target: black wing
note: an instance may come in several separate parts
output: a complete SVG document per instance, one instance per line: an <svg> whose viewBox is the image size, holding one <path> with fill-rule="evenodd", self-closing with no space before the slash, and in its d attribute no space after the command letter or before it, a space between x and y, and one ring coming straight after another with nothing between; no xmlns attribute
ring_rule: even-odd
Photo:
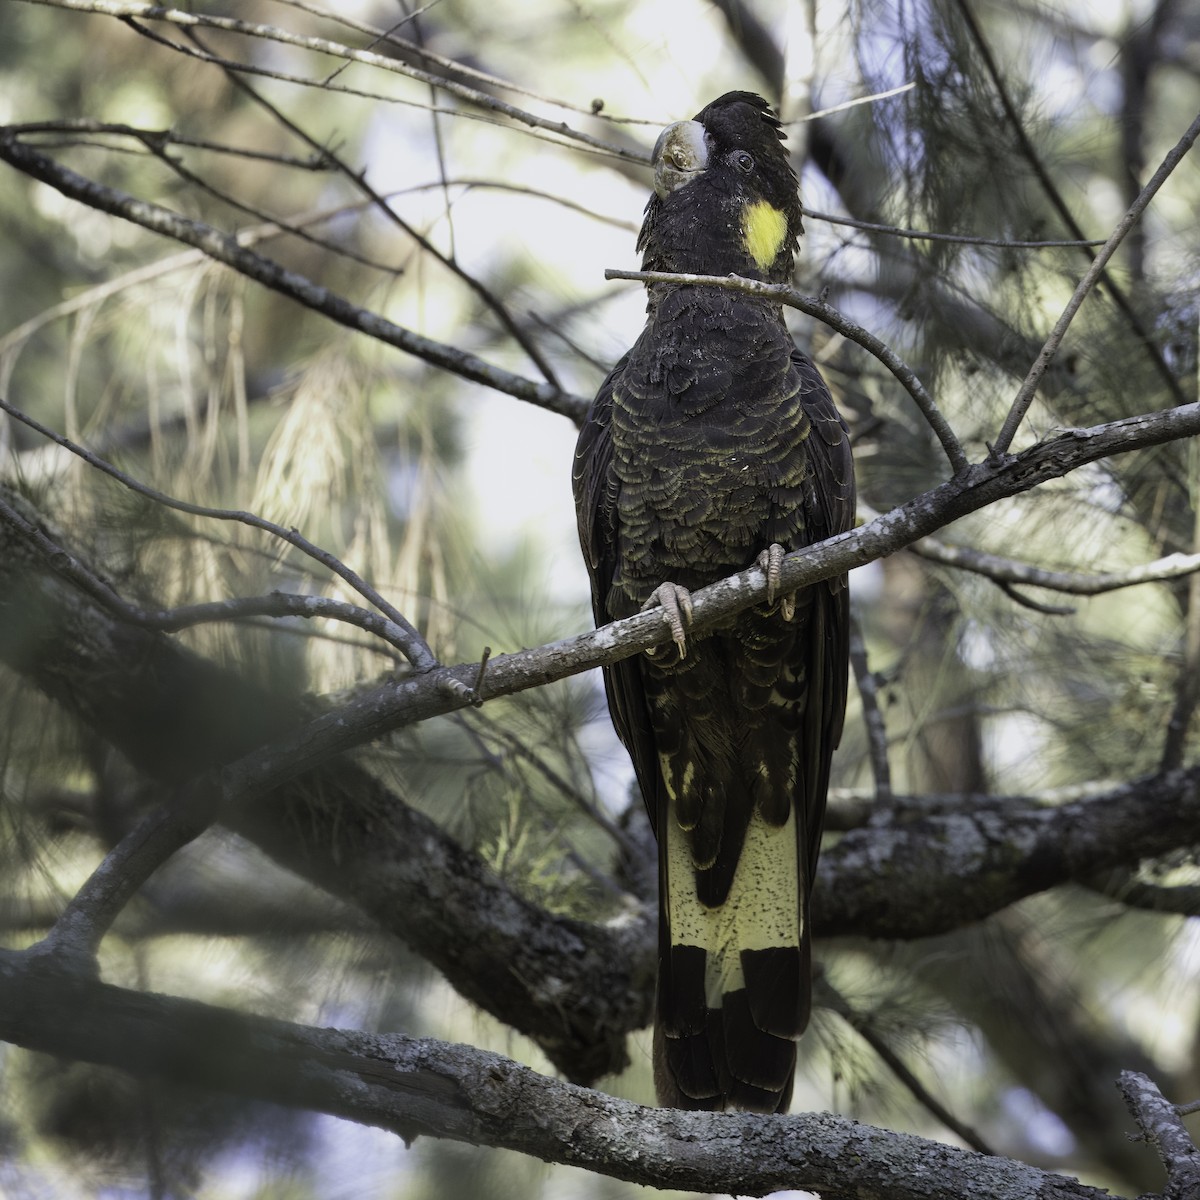
<svg viewBox="0 0 1200 1200"><path fill-rule="evenodd" d="M619 360L601 386L581 430L575 453L573 483L580 542L589 575L595 624L599 627L630 613L610 610L611 585L617 568L617 508L619 483L612 466L613 449L611 427L614 388L618 385L630 358L628 353ZM619 737L631 757L652 824L657 826L657 809L661 787L654 740L638 655L604 668L603 675L610 712Z"/></svg>

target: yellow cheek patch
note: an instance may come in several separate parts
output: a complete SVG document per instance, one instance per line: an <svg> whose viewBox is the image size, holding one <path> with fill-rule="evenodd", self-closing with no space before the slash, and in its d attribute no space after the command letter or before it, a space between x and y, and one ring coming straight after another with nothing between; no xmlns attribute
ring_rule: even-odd
<svg viewBox="0 0 1200 1200"><path fill-rule="evenodd" d="M743 217L743 228L745 248L758 267L765 271L773 264L787 236L788 231L786 214L766 201L758 200L746 205Z"/></svg>

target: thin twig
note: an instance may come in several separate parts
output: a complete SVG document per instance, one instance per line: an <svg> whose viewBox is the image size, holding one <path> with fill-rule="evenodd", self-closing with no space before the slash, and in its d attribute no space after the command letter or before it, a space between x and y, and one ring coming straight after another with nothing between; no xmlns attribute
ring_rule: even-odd
<svg viewBox="0 0 1200 1200"><path fill-rule="evenodd" d="M421 70L392 56L353 48L326 38L304 36L271 26L230 17L188 12L147 3L125 2L121 0L22 0L27 3L68 10L111 16L122 20L135 19L168 23L183 29L215 29L290 46L359 63L430 84L471 103L529 127L541 129L620 158L643 162L645 155L574 129L565 122L543 118L490 95L445 77Z"/></svg>
<svg viewBox="0 0 1200 1200"><path fill-rule="evenodd" d="M635 846L627 833L617 825L570 782L521 741L516 735L500 727L493 721L488 720L485 714L477 714L475 719L485 726L484 735L495 739L511 752L530 764L539 774L574 805L580 813L599 827L627 854L635 854Z"/></svg>
<svg viewBox="0 0 1200 1200"><path fill-rule="evenodd" d="M926 1088L878 1030L869 1016L856 1010L829 981L826 975L819 980L817 992L819 1002L836 1012L863 1039L918 1103L970 1147L981 1153L991 1155L996 1153L976 1130L959 1119Z"/></svg>
<svg viewBox="0 0 1200 1200"><path fill-rule="evenodd" d="M1073 295L1055 325L1017 394L1001 429L991 448L993 456L1006 453L1033 400L1042 377L1058 349L1068 328L1086 297L1101 277L1110 258L1151 200L1200 135L1200 114L1198 114L1184 134L1169 152L1116 227L1077 286Z"/></svg>
<svg viewBox="0 0 1200 1200"><path fill-rule="evenodd" d="M1070 232L1078 239L1083 239L1083 233L1028 135L991 49L966 0L957 0L957 8L980 54L1021 151L1030 165L1044 192ZM1124 292L1104 270L1102 264L1097 276L1139 339L1177 404L1185 403L1186 399L1178 381Z"/></svg>
<svg viewBox="0 0 1200 1200"><path fill-rule="evenodd" d="M1043 615L1056 616L1070 616L1075 614L1076 608L1070 605L1056 605L1036 600L1023 594L1014 584L1003 580L993 580L1003 594L1015 603L1032 611Z"/></svg>
<svg viewBox="0 0 1200 1200"><path fill-rule="evenodd" d="M298 226L289 225L279 217L244 201L191 170L177 157L171 154L165 145L155 136L138 138L150 153L165 165L182 181L264 224L273 224L284 229L291 235L336 257L340 257L393 277L402 274L402 268L387 266L338 243L312 233ZM327 169L335 170L332 162Z"/></svg>
<svg viewBox="0 0 1200 1200"><path fill-rule="evenodd" d="M1126 907L1144 911L1193 917L1200 916L1200 887L1193 885L1167 885L1150 883L1138 877L1136 868L1121 867L1094 877L1081 879L1080 883L1089 889L1116 901Z"/></svg>
<svg viewBox="0 0 1200 1200"><path fill-rule="evenodd" d="M863 717L875 787L875 798L878 803L889 803L893 796L888 753L888 738L886 724L879 702L879 690L875 674L870 669L861 622L856 614L851 612L850 623L849 655L862 705Z"/></svg>
<svg viewBox="0 0 1200 1200"><path fill-rule="evenodd" d="M560 821L553 816L537 801L536 794L525 788L524 782L512 768L505 756L493 753L486 744L483 733L472 725L466 718L472 714L465 710L452 718L477 747L491 766L523 788L526 797L538 811L542 828L562 846L565 857L580 873L588 878L602 891L616 898L625 898L628 894L625 889L584 855L580 854L571 843ZM564 790L569 794L573 789L550 768L546 766L534 752L522 746L522 755L549 781L557 787L565 785ZM519 740L514 737L513 741L520 746ZM488 731L495 736L496 731Z"/></svg>
<svg viewBox="0 0 1200 1200"><path fill-rule="evenodd" d="M86 178L25 145L5 128L0 126L0 159L79 202L201 250L205 255L335 321L395 347L454 374L580 421L590 402L545 383L537 383L497 367L469 353L417 334L357 305L268 258L242 246L236 238L212 226Z"/></svg>
<svg viewBox="0 0 1200 1200"><path fill-rule="evenodd" d="M44 557L54 571L74 583L119 618L131 624L162 632L175 632L208 623L242 621L262 617L278 618L297 617L308 619L324 618L355 626L378 637L407 657L408 634L383 615L332 598L275 591L267 595L226 599L164 609L147 609L125 600L107 581L90 571L74 556L0 498L0 518L18 528Z"/></svg>
<svg viewBox="0 0 1200 1200"><path fill-rule="evenodd" d="M257 161L312 172L323 172L332 169L322 154L303 159L278 153L265 151L189 136L172 129L149 129L116 122L108 122L86 117L75 117L33 122L24 122L8 126L8 130L23 138L31 134L53 134L65 136L78 133L133 138L145 144L152 142L159 148L172 145ZM56 145L66 144L60 141Z"/></svg>
<svg viewBox="0 0 1200 1200"><path fill-rule="evenodd" d="M805 207L804 218L910 240L934 241L1006 249L1049 249L1102 246L1104 239L1086 240L1069 239L1055 240L1012 240L912 229L819 212Z"/></svg>
<svg viewBox="0 0 1200 1200"><path fill-rule="evenodd" d="M204 518L237 522L266 532L286 542L323 565L379 609L392 625L388 640L400 650L417 671L429 671L440 665L420 634L380 593L334 555L311 542L295 529L289 529L250 512L205 506L173 498L131 477L103 459L47 427L0 398L0 409L136 493L173 510Z"/></svg>
<svg viewBox="0 0 1200 1200"><path fill-rule="evenodd" d="M536 344L518 324L506 307L483 282L468 272L450 255L444 254L425 236L396 212L383 195L367 182L364 172L353 170L336 152L322 144L301 126L243 80L238 72L226 67L225 73L230 82L316 153L323 154L335 169L354 187L361 192L381 215L397 227L421 249L453 274L470 289L497 318L542 374L547 383L559 390L561 385L553 369ZM206 52L211 53L196 31L188 29L187 35Z"/></svg>
<svg viewBox="0 0 1200 1200"><path fill-rule="evenodd" d="M908 391L943 447L952 469L956 474L968 466L968 460L955 434L914 371L886 344L819 298L808 297L786 284L773 284L732 275L716 276L683 273L632 271L605 269L605 279L715 287L772 299L817 318L866 349L881 361Z"/></svg>

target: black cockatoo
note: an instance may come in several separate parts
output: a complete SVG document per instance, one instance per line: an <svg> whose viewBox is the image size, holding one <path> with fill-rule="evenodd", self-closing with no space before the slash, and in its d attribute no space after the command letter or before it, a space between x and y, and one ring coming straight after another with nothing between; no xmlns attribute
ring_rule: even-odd
<svg viewBox="0 0 1200 1200"><path fill-rule="evenodd" d="M798 1039L808 1021L812 995L809 902L818 857L831 757L841 733L847 690L848 596L845 576L788 595L778 593L781 554L848 529L854 520L854 478L848 432L815 365L794 344L777 301L709 286L649 284L646 327L600 388L579 438L573 472L580 538L591 579L594 616L599 625L660 603L675 637L665 648L619 662L604 671L611 715L634 764L659 846L660 939L654 1058L659 1103L686 1108L782 1111L790 1102ZM655 185L638 242L645 269L788 282L802 229L797 179L788 162L779 121L760 96L732 91L661 133L654 151ZM757 563L768 574L768 598L701 640L687 643L690 592Z"/></svg>

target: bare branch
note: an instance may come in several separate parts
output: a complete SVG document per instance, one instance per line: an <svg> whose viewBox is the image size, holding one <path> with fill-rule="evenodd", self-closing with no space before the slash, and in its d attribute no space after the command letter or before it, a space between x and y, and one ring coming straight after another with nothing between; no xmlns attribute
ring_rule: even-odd
<svg viewBox="0 0 1200 1200"><path fill-rule="evenodd" d="M815 928L820 936L866 936L901 939L937 935L989 916L1022 898L1070 882L1085 882L1112 867L1135 866L1143 859L1193 844L1200 819L1200 767L1125 782L1087 799L1049 806L1028 797L959 797L959 810L913 818L905 803L875 811L869 824L846 832L822 856L814 900Z"/></svg>
<svg viewBox="0 0 1200 1200"><path fill-rule="evenodd" d="M863 722L865 727L873 776L875 781L875 800L883 803L892 799L892 789L886 724L879 703L879 691L876 678L869 666L866 647L859 618L852 611L850 624L849 655L863 709Z"/></svg>
<svg viewBox="0 0 1200 1200"><path fill-rule="evenodd" d="M353 48L325 38L303 36L276 27L229 17L188 12L157 5L117 0L22 0L26 3L114 17L123 20L135 19L164 22L185 29L215 29L290 46L362 64L431 84L470 103L529 127L544 130L616 157L638 162L647 162L648 156L592 136L570 126L564 121L553 121L528 112L495 97L440 75L421 70L392 56Z"/></svg>
<svg viewBox="0 0 1200 1200"><path fill-rule="evenodd" d="M332 598L276 591L262 596L229 599L182 606L172 609L147 609L126 601L100 576L89 570L80 560L50 538L46 532L27 520L0 496L0 518L19 528L39 550L53 570L78 586L121 620L148 629L173 632L209 623L246 620L257 617L297 617L308 619L324 618L352 625L380 638L407 657L405 648L411 641L409 635L385 616Z"/></svg>
<svg viewBox="0 0 1200 1200"><path fill-rule="evenodd" d="M1160 582L1200 573L1200 553L1188 554L1177 553L1121 570L1092 573L1060 571L968 547L948 543L927 536L911 544L907 550L929 561L979 574L1000 583L1034 586L1073 595L1091 596L1149 583ZM860 503L859 512L868 520L878 514L868 506Z"/></svg>
<svg viewBox="0 0 1200 1200"><path fill-rule="evenodd" d="M450 372L580 421L590 402L545 383L538 384L497 367L465 351L428 339L354 304L330 290L240 244L237 238L206 224L90 180L26 146L6 128L0 127L0 159L81 202L203 251L205 255L335 321L391 345Z"/></svg>
<svg viewBox="0 0 1200 1200"><path fill-rule="evenodd" d="M851 99L807 114L794 120L783 122L784 126L803 123L816 120L848 110L898 96L913 90L917 86L914 80L900 85Z"/></svg>
<svg viewBox="0 0 1200 1200"><path fill-rule="evenodd" d="M1200 135L1200 113L1164 158L1159 167L1131 205L1093 261L1088 271L1080 281L1021 386L992 448L993 455L1001 455L1007 452L1019 427L1033 400L1042 377L1058 349L1067 330L1087 295L1102 277L1107 263L1128 232L1139 219L1153 197ZM1174 390L1179 399L1183 399L1176 381Z"/></svg>
<svg viewBox="0 0 1200 1200"><path fill-rule="evenodd" d="M886 1195L893 1200L960 1200L966 1194L982 1200L1113 1200L1109 1193L1014 1161L981 1155L906 1134L896 1134L826 1113L779 1116L696 1113L651 1109L549 1078L497 1054L425 1039L308 1027L159 995L140 993L45 969L18 953L0 950L0 1038L42 1052L326 1113L394 1132L407 1140L423 1135L500 1147L658 1188L758 1196L783 1188L817 1189L828 1200L859 1200L866 1195Z"/></svg>
<svg viewBox="0 0 1200 1200"><path fill-rule="evenodd" d="M848 1000L835 989L825 975L814 980L817 1003L834 1011L867 1043L914 1099L967 1145L983 1154L992 1155L996 1153L976 1130L958 1119L922 1083L876 1027L870 1016L855 1009Z"/></svg>
<svg viewBox="0 0 1200 1200"><path fill-rule="evenodd" d="M76 134L100 135L134 139L144 144L153 143L158 147L176 146L273 164L310 172L324 172L332 169L323 152L304 159L277 153L189 136L174 129L150 129L123 123L102 121L85 116L34 122L22 122L8 127L16 136L25 137L31 134L60 135L56 144L71 144L69 139Z"/></svg>
<svg viewBox="0 0 1200 1200"><path fill-rule="evenodd" d="M1084 235L1028 136L1001 72L981 29L966 0L956 0L956 7L980 54L1020 149L1032 168L1044 192L1074 238L1082 240ZM1104 265L1098 258L1089 274L1096 273L1092 281L1100 280L1128 322L1177 403L1185 403L1186 399L1178 381L1123 291L1103 269ZM1005 440L1003 430L995 452L1001 453L1008 449L1020 419L1019 415L1010 430L1009 423L1014 416L1012 412L1004 427L1008 435Z"/></svg>
<svg viewBox="0 0 1200 1200"><path fill-rule="evenodd" d="M1146 1075L1131 1071L1123 1071L1117 1084L1131 1113L1141 1129L1146 1140L1157 1152L1167 1173L1168 1185L1163 1194L1163 1200L1191 1200L1200 1194L1200 1152L1187 1131L1176 1108L1165 1099L1155 1083Z"/></svg>
<svg viewBox="0 0 1200 1200"><path fill-rule="evenodd" d="M176 499L138 481L89 451L50 429L0 398L0 410L50 439L131 490L165 507L194 516L239 523L267 532L298 549L324 566L377 607L386 618L387 639L402 652L416 670L425 672L439 665L436 657L414 626L372 586L334 555L311 542L295 529L288 529L255 514L240 510L213 508ZM110 597L120 600L111 589L107 589ZM351 622L367 628L360 619Z"/></svg>

